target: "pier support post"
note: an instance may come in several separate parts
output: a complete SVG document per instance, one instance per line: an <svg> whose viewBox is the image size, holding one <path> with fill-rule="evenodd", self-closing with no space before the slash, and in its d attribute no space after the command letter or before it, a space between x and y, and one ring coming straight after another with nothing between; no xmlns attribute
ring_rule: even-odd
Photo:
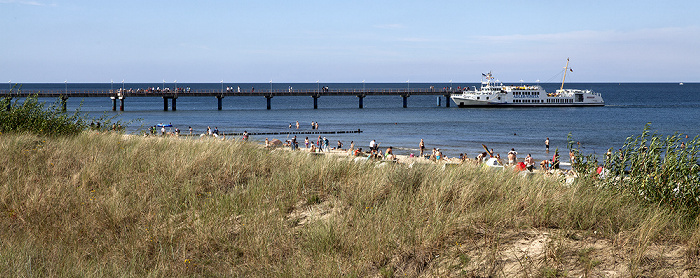
<svg viewBox="0 0 700 278"><path fill-rule="evenodd" d="M450 95L445 95L445 99L446 99L445 103L445 107L448 108L450 107Z"/></svg>
<svg viewBox="0 0 700 278"><path fill-rule="evenodd" d="M403 108L407 108L407 98L410 96L408 95L402 95L403 101Z"/></svg>
<svg viewBox="0 0 700 278"><path fill-rule="evenodd" d="M216 96L218 105L217 106L218 110L222 110L222 99L225 97L222 95L220 96Z"/></svg>
<svg viewBox="0 0 700 278"><path fill-rule="evenodd" d="M365 96L363 95L357 95L357 96L359 100L359 109L362 109L363 107L363 100Z"/></svg>
<svg viewBox="0 0 700 278"><path fill-rule="evenodd" d="M119 98L120 102L120 111L124 111L124 98L122 97Z"/></svg>
<svg viewBox="0 0 700 278"><path fill-rule="evenodd" d="M177 107L176 109L176 101L177 97L173 97L172 100L172 111L176 111Z"/></svg>
<svg viewBox="0 0 700 278"><path fill-rule="evenodd" d="M67 101L68 97L66 96L61 96L60 98L61 108L64 113L67 109Z"/></svg>
<svg viewBox="0 0 700 278"><path fill-rule="evenodd" d="M7 97L5 98L8 102L6 109L8 111L12 110L11 109L12 99L12 97Z"/></svg>
<svg viewBox="0 0 700 278"><path fill-rule="evenodd" d="M318 105L317 101L319 97L318 95L311 96L313 97L313 109L317 109Z"/></svg>
<svg viewBox="0 0 700 278"><path fill-rule="evenodd" d="M116 111L116 97L111 97L112 103L112 111Z"/></svg>
<svg viewBox="0 0 700 278"><path fill-rule="evenodd" d="M168 99L167 97L163 97L163 101L164 101L163 103L164 111L168 111Z"/></svg>
<svg viewBox="0 0 700 278"><path fill-rule="evenodd" d="M269 95L270 96L265 96L267 104L267 110L270 110L271 108L271 100L273 96Z"/></svg>

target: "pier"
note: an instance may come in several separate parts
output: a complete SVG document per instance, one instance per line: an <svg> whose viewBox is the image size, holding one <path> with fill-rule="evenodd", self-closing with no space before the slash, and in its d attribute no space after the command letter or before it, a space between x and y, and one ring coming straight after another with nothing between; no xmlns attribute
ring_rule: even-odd
<svg viewBox="0 0 700 278"><path fill-rule="evenodd" d="M217 109L222 110L224 97L257 96L266 98L266 107L269 111L272 107L272 98L279 96L310 96L313 100L313 109L318 109L318 98L332 96L356 96L358 100L358 108L362 109L364 105L364 97L369 96L392 95L401 97L403 109L408 107L408 98L412 95L436 95L440 97L445 97L445 107L450 107L450 95L458 91L454 90L422 89L410 89L338 89L306 90L258 90L242 91L236 90L184 90L180 89L173 91L131 90L117 91L108 90L100 91L50 90L26 90L20 89L0 90L0 98L18 98L31 96L60 98L64 110L68 98L104 97L112 99L112 111L117 111L117 102L119 102L119 111L124 111L126 98L151 97L161 97L163 101L163 110L168 112L169 108L173 111L177 110L176 102L178 97L184 96L191 97L213 97L217 99Z"/></svg>

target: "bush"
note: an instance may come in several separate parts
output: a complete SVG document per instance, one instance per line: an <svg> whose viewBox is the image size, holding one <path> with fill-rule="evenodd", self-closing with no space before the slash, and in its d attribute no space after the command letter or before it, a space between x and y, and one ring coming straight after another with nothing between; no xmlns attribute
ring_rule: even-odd
<svg viewBox="0 0 700 278"><path fill-rule="evenodd" d="M699 162L700 141L698 136L689 140L683 140L689 137L677 133L670 136L664 136L650 132L650 124L646 124L641 135L634 137L628 137L623 147L616 152L609 152L604 161L604 172L599 176L604 178L601 184L606 187L629 193L649 202L668 205L672 208L686 213L691 217L697 216L700 212L700 166ZM597 160L595 156L582 156L578 150L573 150L580 162L575 168L581 174L597 177Z"/></svg>
<svg viewBox="0 0 700 278"><path fill-rule="evenodd" d="M46 109L44 101L40 103L36 95L27 97L23 102L16 100L14 102L9 98L4 98L0 99L0 133L30 133L49 136L74 135L78 134L89 127L88 120L83 117L78 109L73 114L68 114L60 108L60 98ZM103 117L98 120L104 123L100 129L106 129L111 121Z"/></svg>

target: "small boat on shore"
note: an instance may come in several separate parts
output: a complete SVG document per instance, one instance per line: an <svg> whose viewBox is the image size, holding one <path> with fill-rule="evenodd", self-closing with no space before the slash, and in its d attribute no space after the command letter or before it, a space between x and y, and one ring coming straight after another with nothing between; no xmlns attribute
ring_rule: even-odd
<svg viewBox="0 0 700 278"><path fill-rule="evenodd" d="M530 107L535 106L604 106L604 101L599 93L596 93L589 90L571 89L564 89L564 83L568 66L568 60L565 68L561 88L552 93L547 93L540 85L504 85L495 79L491 73L482 74L481 88L471 87L474 89L466 88L459 94L452 94L451 98L454 103L460 107L480 107L487 106L491 107L506 106L526 106Z"/></svg>

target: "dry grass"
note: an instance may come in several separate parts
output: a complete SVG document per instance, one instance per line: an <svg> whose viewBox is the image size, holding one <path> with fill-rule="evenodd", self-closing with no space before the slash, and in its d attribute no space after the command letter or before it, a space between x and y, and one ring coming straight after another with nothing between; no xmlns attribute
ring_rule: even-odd
<svg viewBox="0 0 700 278"><path fill-rule="evenodd" d="M29 135L0 135L0 276L356 276L497 276L554 277L558 275L627 276L691 275L697 273L700 236L696 219L689 220L663 207L646 206L622 194L603 190L582 182L570 186L539 176L524 178L510 172L497 172L465 165L444 170L427 164L412 168L400 164L377 167L371 163L353 163L339 158L309 157L301 153L265 149L248 143L207 140L178 140L170 138L145 138L87 133L71 138L46 138ZM677 256L666 256L669 250L676 250Z"/></svg>

